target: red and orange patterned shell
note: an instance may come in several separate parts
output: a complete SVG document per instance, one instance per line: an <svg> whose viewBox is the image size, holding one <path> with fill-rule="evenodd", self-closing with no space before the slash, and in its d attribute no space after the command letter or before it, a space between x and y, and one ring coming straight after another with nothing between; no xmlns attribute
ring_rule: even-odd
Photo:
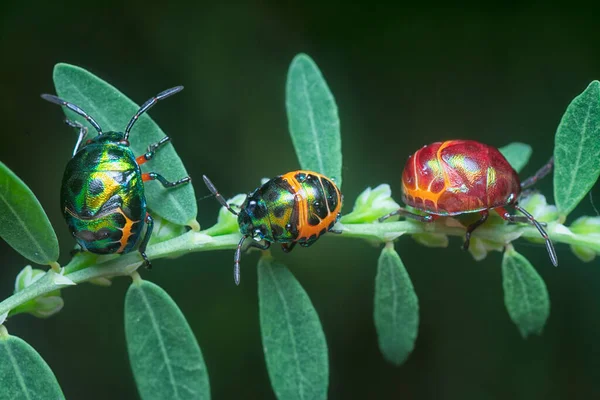
<svg viewBox="0 0 600 400"><path fill-rule="evenodd" d="M410 156L405 165L402 178L403 200L408 205L435 215L456 215L501 207L515 202L521 192L519 176L498 149L476 141L466 140L451 140L443 142L437 142L423 147Z"/></svg>

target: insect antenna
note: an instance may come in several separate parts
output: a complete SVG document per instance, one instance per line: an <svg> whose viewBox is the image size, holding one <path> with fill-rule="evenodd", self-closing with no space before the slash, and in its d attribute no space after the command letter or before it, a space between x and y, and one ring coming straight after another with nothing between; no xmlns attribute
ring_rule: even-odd
<svg viewBox="0 0 600 400"><path fill-rule="evenodd" d="M238 243L234 258L234 280L236 285L239 285L240 281L240 268L241 252L244 241L249 237L245 234Z"/></svg>
<svg viewBox="0 0 600 400"><path fill-rule="evenodd" d="M45 100L58 105L63 106L67 108L86 119L97 131L99 135L103 134L102 130L98 123L89 115L82 109L76 105L61 99L56 96L48 94L42 94L41 98Z"/></svg>
<svg viewBox="0 0 600 400"><path fill-rule="evenodd" d="M172 88L171 88L164 91L151 98L144 103L132 118L128 124L125 130L124 135L124 140L128 140L129 133L133 126L140 116L156 104L160 100L164 99L183 90L184 86L177 86Z"/></svg>
<svg viewBox="0 0 600 400"><path fill-rule="evenodd" d="M558 266L558 262L556 253L553 245L546 232L538 221L528 212L524 209L518 205L514 205L515 209L519 211L526 216L529 221L537 228L541 235L545 240L547 250L549 254L551 261L554 266Z"/></svg>
<svg viewBox="0 0 600 400"><path fill-rule="evenodd" d="M237 214L239 213L232 209L225 199L218 191L214 185L206 175L203 175L203 179L205 183L205 184L209 190L216 198L223 207L228 208L226 209L235 215L239 215Z"/></svg>

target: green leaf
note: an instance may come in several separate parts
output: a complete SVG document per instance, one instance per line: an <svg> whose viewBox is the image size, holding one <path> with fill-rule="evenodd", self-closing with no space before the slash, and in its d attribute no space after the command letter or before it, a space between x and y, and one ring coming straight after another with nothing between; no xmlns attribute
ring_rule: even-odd
<svg viewBox="0 0 600 400"><path fill-rule="evenodd" d="M125 300L125 331L130 362L141 399L210 399L210 390L208 375L202 354L194 335L180 309L164 290L151 282L143 281L138 276L128 290Z"/></svg>
<svg viewBox="0 0 600 400"><path fill-rule="evenodd" d="M519 173L528 163L532 153L532 149L530 145L523 143L518 142L514 142L500 148L499 150L507 160L513 168Z"/></svg>
<svg viewBox="0 0 600 400"><path fill-rule="evenodd" d="M95 119L104 131L123 131L132 117L140 107L111 85L85 70L79 67L59 62L54 69L54 81L58 96L65 100L75 104L84 110ZM194 226L197 211L196 198L191 184L169 189L163 187L159 181L145 183L147 201L152 212L176 224ZM155 157L142 166L143 171L159 173L172 182L188 175L184 165L171 144L167 144L158 150ZM131 148L136 156L144 154L150 144L157 142L166 135L146 112L139 119L132 129L130 138ZM173 119L168 123L175 127L178 115L176 97L159 102L155 107L169 107L172 111ZM62 107L69 118L80 122L89 127L88 135L94 135L96 131L83 118ZM147 99L168 88L150 88ZM176 142L181 132L174 132L172 139ZM57 124L55 130L61 132L65 129ZM73 132L73 145L77 136Z"/></svg>
<svg viewBox="0 0 600 400"><path fill-rule="evenodd" d="M29 187L4 164L0 161L0 236L12 247L22 255L30 260L39 264L50 264L57 261L59 254L59 249L57 237L43 208Z"/></svg>
<svg viewBox="0 0 600 400"><path fill-rule="evenodd" d="M269 256L265 256L260 259L258 266L258 283L259 307L262 341L267 367L273 389L278 399L326 399L327 395L329 371L327 346L324 334L318 315L305 291L287 268Z"/></svg>
<svg viewBox="0 0 600 400"><path fill-rule="evenodd" d="M334 98L326 82L314 61L307 54L298 54L293 60L289 68L286 89L286 103L290 134L302 169L318 172L334 179L337 186L341 188L342 180L342 160L340 128L337 106Z"/></svg>
<svg viewBox="0 0 600 400"><path fill-rule="evenodd" d="M577 205L595 184L600 174L600 82L594 81L578 96L571 102L561 120L556 133L554 155L555 164L554 177L554 197L561 219L565 220L567 216Z"/></svg>
<svg viewBox="0 0 600 400"><path fill-rule="evenodd" d="M0 390L0 398L13 400L56 399L65 399L55 376L50 368L42 358L28 343L17 337L8 334L5 327L0 324L0 375L1 379Z"/></svg>
<svg viewBox="0 0 600 400"><path fill-rule="evenodd" d="M513 247L509 245L504 254L502 264L504 297L507 310L512 320L517 326L522 336L525 338L531 334L541 334L550 312L550 306L549 297L545 283L533 267L525 257L515 251Z"/></svg>
<svg viewBox="0 0 600 400"><path fill-rule="evenodd" d="M378 336L379 347L385 359L396 365L404 363L412 351L414 347L418 332L419 318L419 310L418 299L409 276L399 256L390 241L383 249L378 261L378 270L375 283L374 314L374 321Z"/></svg>

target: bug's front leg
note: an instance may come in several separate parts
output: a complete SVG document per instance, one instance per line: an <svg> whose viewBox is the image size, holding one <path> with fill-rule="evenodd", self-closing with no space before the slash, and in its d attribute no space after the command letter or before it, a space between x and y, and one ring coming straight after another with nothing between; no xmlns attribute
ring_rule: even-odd
<svg viewBox="0 0 600 400"><path fill-rule="evenodd" d="M467 229L465 241L463 245L463 250L468 250L470 243L470 238L473 231L487 220L489 215L489 211L488 210L484 210L480 212L481 216L481 218L468 226Z"/></svg>
<svg viewBox="0 0 600 400"><path fill-rule="evenodd" d="M165 136L159 141L155 143L149 145L146 153L136 158L137 165L141 165L150 160L155 156L156 151L164 145L170 142L171 138L167 136Z"/></svg>
<svg viewBox="0 0 600 400"><path fill-rule="evenodd" d="M77 152L78 151L81 144L86 136L88 131L87 127L76 121L68 120L70 119L65 119L64 122L69 126L73 128L79 129L79 132L77 141L74 148L72 156L74 157Z"/></svg>
<svg viewBox="0 0 600 400"><path fill-rule="evenodd" d="M174 182L169 181L161 175L157 173L153 172L143 173L141 179L145 182L152 180L158 180L165 188L169 188L181 185L190 182L191 178L187 176L178 180Z"/></svg>

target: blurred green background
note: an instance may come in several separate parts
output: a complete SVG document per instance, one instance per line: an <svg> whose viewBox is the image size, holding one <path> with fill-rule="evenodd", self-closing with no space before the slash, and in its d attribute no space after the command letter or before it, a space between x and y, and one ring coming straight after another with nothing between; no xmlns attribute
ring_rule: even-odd
<svg viewBox="0 0 600 400"><path fill-rule="evenodd" d="M284 96L287 68L295 53L306 52L318 63L336 99L341 120L344 166L345 212L349 212L357 195L368 186L388 182L399 200L401 168L408 154L427 143L454 138L476 139L498 147L517 140L534 145L534 155L523 175L531 174L552 154L554 133L567 104L600 74L597 19L592 10L564 11L542 3L494 9L385 8L368 1L361 5L256 2L245 5L164 2L159 6L140 1L108 1L100 3L70 2L3 2L0 6L0 112L2 127L0 158L32 188L55 225L61 245L60 263L67 263L72 243L58 207L60 181L77 136L63 124L60 108L40 100L39 93L53 93L52 70L57 61L79 65L111 83L138 103L166 88L182 83L186 90L151 110L150 114L171 138L193 179L198 199L208 194L200 176L207 173L227 197L254 189L262 177L270 177L299 167L287 130ZM325 236L317 245L285 255L275 248L274 257L286 263L308 292L320 316L329 346L331 399L576 399L600 397L600 272L597 261L584 265L563 245L557 245L560 267L552 268L544 246L518 241L514 247L529 258L546 282L551 298L551 315L543 335L523 340L504 309L499 252L478 263L459 248L463 240L452 238L448 249L427 249L406 236L396 243L420 299L420 330L414 353L402 368L388 365L378 351L372 316L374 279L380 249L362 241ZM167 290L185 313L203 350L214 399L273 399L259 337L255 252L244 255L241 287L232 282L232 250L155 261L153 270L140 273ZM52 367L68 399L137 398L124 344L123 303L129 280L122 277L109 288L84 285L64 291L65 310L46 321L22 315L7 322L8 331L29 341ZM0 299L12 294L14 277L28 261L0 241ZM214 223L219 204L209 197L199 201L199 221L204 228ZM594 212L587 197L569 219ZM538 186L551 200L552 182L547 178ZM593 189L598 205L600 189Z"/></svg>

